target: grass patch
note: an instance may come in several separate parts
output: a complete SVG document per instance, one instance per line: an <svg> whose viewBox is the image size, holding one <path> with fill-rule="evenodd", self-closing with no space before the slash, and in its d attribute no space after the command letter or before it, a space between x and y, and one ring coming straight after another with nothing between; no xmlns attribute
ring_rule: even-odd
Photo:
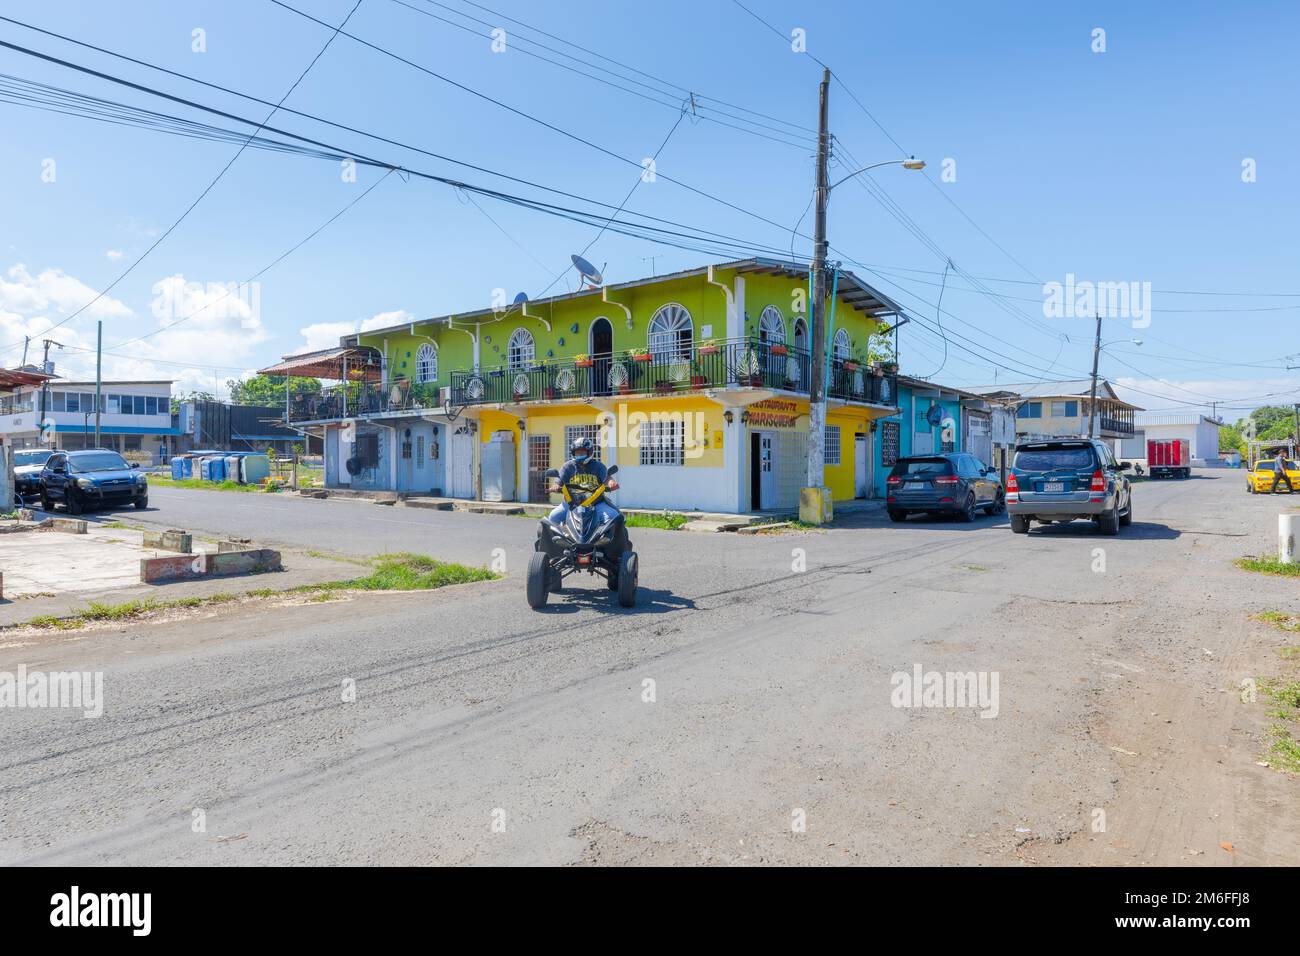
<svg viewBox="0 0 1300 956"><path fill-rule="evenodd" d="M95 622L119 622L139 619L151 614L169 610L200 607L228 603L239 599L237 595L225 593L203 597L191 597L163 601L152 598L135 599L120 603L92 602L85 608L73 612L67 616L41 615L12 626L65 630L77 629Z"/></svg>
<svg viewBox="0 0 1300 956"><path fill-rule="evenodd" d="M1280 648L1278 652L1280 657L1285 660L1300 660L1300 646L1294 645Z"/></svg>
<svg viewBox="0 0 1300 956"><path fill-rule="evenodd" d="M430 557L406 552L381 555L374 559L372 573L359 578L302 586L294 590L307 592L353 590L377 591L400 590L429 590L457 584L498 579L502 576L483 567L474 567L452 562L442 562Z"/></svg>
<svg viewBox="0 0 1300 956"><path fill-rule="evenodd" d="M1291 774L1300 774L1300 743L1293 733L1300 725L1300 681L1292 680L1288 681L1261 678L1258 682L1259 691L1275 705L1267 714L1276 721L1268 731L1272 741L1266 754L1270 766Z"/></svg>
<svg viewBox="0 0 1300 956"><path fill-rule="evenodd" d="M1282 563L1275 558L1260 558L1249 556L1234 560L1234 565L1240 569L1255 572L1283 576L1300 577L1300 562L1286 564Z"/></svg>
<svg viewBox="0 0 1300 956"><path fill-rule="evenodd" d="M313 549L307 549L304 553L308 556L315 558L363 566L368 566L372 563L365 559L351 557L330 552Z"/></svg>
<svg viewBox="0 0 1300 956"><path fill-rule="evenodd" d="M1300 617L1276 611L1265 611L1255 615L1255 619L1263 622L1272 624L1284 631L1293 632L1300 631Z"/></svg>
<svg viewBox="0 0 1300 956"><path fill-rule="evenodd" d="M18 511L11 511L0 515L0 519L12 519L16 520L18 517Z"/></svg>
<svg viewBox="0 0 1300 956"><path fill-rule="evenodd" d="M661 513L640 513L624 514L626 527L651 528L666 530L678 530L691 519L681 514L669 512Z"/></svg>
<svg viewBox="0 0 1300 956"><path fill-rule="evenodd" d="M149 480L150 484L163 487L185 488L203 490L212 490L249 493L262 492L269 489L259 484L241 484L232 480L224 480L220 482L215 482L191 478L179 479L157 476L150 476Z"/></svg>

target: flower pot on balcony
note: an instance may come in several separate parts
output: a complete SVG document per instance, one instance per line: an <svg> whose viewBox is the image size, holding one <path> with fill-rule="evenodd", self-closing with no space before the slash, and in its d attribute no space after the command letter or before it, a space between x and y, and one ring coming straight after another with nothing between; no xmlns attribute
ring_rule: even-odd
<svg viewBox="0 0 1300 956"><path fill-rule="evenodd" d="M770 354L777 356L784 356L788 355L788 348L784 345L778 344L774 344L769 347Z"/></svg>
<svg viewBox="0 0 1300 956"><path fill-rule="evenodd" d="M701 345L697 350L698 355L710 355L715 354L719 351L719 347L716 345Z"/></svg>
<svg viewBox="0 0 1300 956"><path fill-rule="evenodd" d="M642 363L649 363L652 359L652 353L634 353L632 357L634 361Z"/></svg>
<svg viewBox="0 0 1300 956"><path fill-rule="evenodd" d="M546 387L543 392L545 400L554 400L556 395L555 389L552 387Z"/></svg>
<svg viewBox="0 0 1300 956"><path fill-rule="evenodd" d="M579 368L589 368L593 367L594 361L589 358L585 359L580 359L576 360L575 365Z"/></svg>
<svg viewBox="0 0 1300 956"><path fill-rule="evenodd" d="M857 362L851 361L843 361L842 366L845 371L852 372L858 370L859 366Z"/></svg>
<svg viewBox="0 0 1300 956"><path fill-rule="evenodd" d="M705 387L707 380L706 376L697 374L691 376L690 382L693 388L701 388Z"/></svg>
<svg viewBox="0 0 1300 956"><path fill-rule="evenodd" d="M661 395L669 393L673 390L673 382L661 380L656 382L654 387L655 393Z"/></svg>

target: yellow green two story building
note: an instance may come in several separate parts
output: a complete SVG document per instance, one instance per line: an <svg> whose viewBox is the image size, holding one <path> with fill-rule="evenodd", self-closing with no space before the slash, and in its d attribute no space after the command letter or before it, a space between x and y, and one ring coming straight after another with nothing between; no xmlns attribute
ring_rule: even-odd
<svg viewBox="0 0 1300 956"><path fill-rule="evenodd" d="M620 466L619 505L731 513L795 508L806 476L811 350L808 316L808 268L778 260L748 259L398 325L345 337L337 348L289 357L264 373L323 378L335 383L318 394L287 396L287 415L293 426L324 437L326 486L484 500L547 502L542 473L562 464L575 437L593 437L603 461ZM847 271L836 274L827 308L828 403L825 482L838 501L870 496L874 484L872 438L878 419L896 413L896 370L888 332L900 307Z"/></svg>

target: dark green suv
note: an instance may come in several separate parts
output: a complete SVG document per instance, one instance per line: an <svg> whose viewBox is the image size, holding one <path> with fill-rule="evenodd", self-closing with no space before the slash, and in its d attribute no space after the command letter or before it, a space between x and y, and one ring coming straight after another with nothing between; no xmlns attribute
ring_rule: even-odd
<svg viewBox="0 0 1300 956"><path fill-rule="evenodd" d="M1043 523L1066 522L1079 518L1093 519L1101 533L1113 535L1132 522L1131 486L1125 472L1130 463L1117 463L1109 446L1098 440L1065 438L1026 442L1017 446L1006 484L1006 503L1013 533L1028 533L1032 520Z"/></svg>

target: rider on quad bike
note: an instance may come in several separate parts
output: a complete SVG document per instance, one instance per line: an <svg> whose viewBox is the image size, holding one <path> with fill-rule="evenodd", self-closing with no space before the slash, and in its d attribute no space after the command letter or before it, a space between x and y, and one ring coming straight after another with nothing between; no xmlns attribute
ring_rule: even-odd
<svg viewBox="0 0 1300 956"><path fill-rule="evenodd" d="M558 477L551 479L547 489L549 493L558 494L562 487L567 487L573 500L580 501L603 484L608 492L619 488L617 479L609 476L606 466L595 457L593 441L585 436L574 440L571 446L571 457L560 469ZM552 536L546 528L546 523L559 524L564 521L568 505L562 503L554 509L538 531L538 552L551 550ZM613 540L605 549L610 559L616 564L619 557L628 547L627 527L620 521ZM602 500L595 505L597 526L603 524L619 513L608 502Z"/></svg>

